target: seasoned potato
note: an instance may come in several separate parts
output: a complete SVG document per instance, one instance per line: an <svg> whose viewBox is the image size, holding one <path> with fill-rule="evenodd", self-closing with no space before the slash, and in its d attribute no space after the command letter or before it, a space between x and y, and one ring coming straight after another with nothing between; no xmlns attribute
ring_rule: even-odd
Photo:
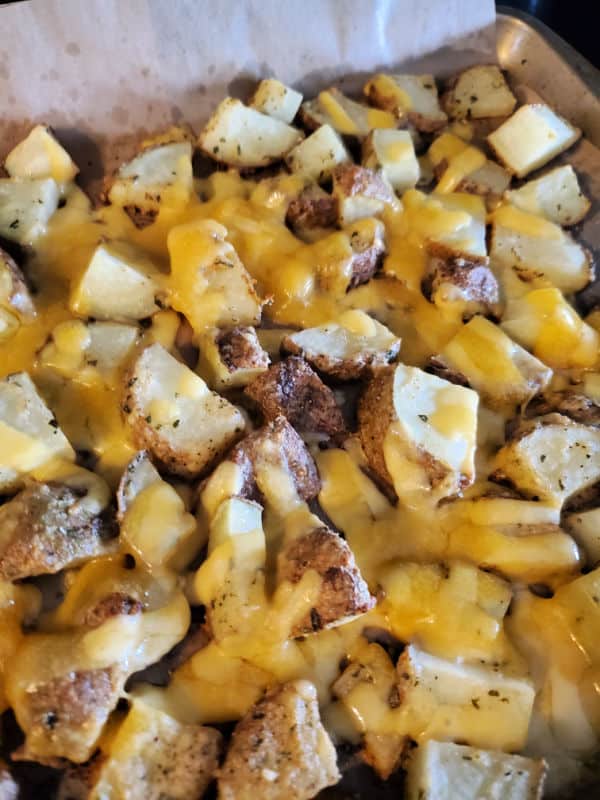
<svg viewBox="0 0 600 800"><path fill-rule="evenodd" d="M415 153L413 139L410 133L405 130L378 129L371 131L363 143L362 150L362 162L364 166L373 170L381 171L394 190L400 194L418 183L420 176L420 166Z"/></svg>
<svg viewBox="0 0 600 800"><path fill-rule="evenodd" d="M13 311L18 317L28 320L35 316L35 306L22 272L13 259L0 246L0 307Z"/></svg>
<svg viewBox="0 0 600 800"><path fill-rule="evenodd" d="M282 159L302 140L303 136L299 130L274 117L247 106L235 99L227 97L219 105L200 134L198 140L198 146L203 152L216 161L240 168L256 168L266 166Z"/></svg>
<svg viewBox="0 0 600 800"><path fill-rule="evenodd" d="M512 113L516 104L516 99L509 87L500 68L495 65L478 65L463 71L449 82L446 92L442 95L441 102L444 109L452 119L477 119L506 116Z"/></svg>
<svg viewBox="0 0 600 800"><path fill-rule="evenodd" d="M51 129L46 125L40 124L33 127L27 137L14 147L6 157L4 164L6 170L10 177L16 178L39 179L52 178L59 184L73 181L79 170L69 155L56 139Z"/></svg>
<svg viewBox="0 0 600 800"><path fill-rule="evenodd" d="M336 198L324 190L317 184L312 184L307 187L295 198L289 204L286 216L286 223L298 237L308 242L313 241L323 236L328 228L335 228L338 220L338 202Z"/></svg>
<svg viewBox="0 0 600 800"><path fill-rule="evenodd" d="M542 166L572 145L581 135L581 131L571 125L548 106L541 104L522 105L514 114L487 137L488 143L499 159L508 169L519 177L523 177L532 171Z"/></svg>
<svg viewBox="0 0 600 800"><path fill-rule="evenodd" d="M303 102L301 109L301 116L303 121L308 127L315 129L322 125L329 125L340 134L361 137L367 136L371 129L392 129L397 127L398 121L393 113L372 108L352 100L334 87L321 92L314 100Z"/></svg>
<svg viewBox="0 0 600 800"><path fill-rule="evenodd" d="M600 423L600 405L585 395L572 391L548 391L534 398L527 406L525 410L526 416L530 418L556 412L564 415L577 422L598 427Z"/></svg>
<svg viewBox="0 0 600 800"><path fill-rule="evenodd" d="M456 257L441 258L431 255L427 263L426 271L422 285L423 292L428 299L441 309L452 310L464 319L472 317L477 313L500 317L500 291L498 283L491 269L486 265Z"/></svg>
<svg viewBox="0 0 600 800"><path fill-rule="evenodd" d="M511 175L499 165L487 159L482 151L453 133L445 132L435 139L428 150L428 156L438 182L434 192L445 194L455 191L472 193L486 196L491 203L496 203L510 184Z"/></svg>
<svg viewBox="0 0 600 800"><path fill-rule="evenodd" d="M351 161L350 156L341 138L331 125L325 123L303 141L296 145L286 156L286 163L291 171L304 177L308 180L321 182L329 177L336 166Z"/></svg>
<svg viewBox="0 0 600 800"><path fill-rule="evenodd" d="M408 122L419 130L427 132L435 131L446 124L447 117L444 111L440 107L435 79L432 75L423 75L377 74L368 81L364 88L364 93L375 106L392 112L403 122Z"/></svg>
<svg viewBox="0 0 600 800"><path fill-rule="evenodd" d="M199 337L200 355L198 370L199 374L206 379L209 385L216 390L221 391L227 389L244 387L261 374L267 371L270 361L268 354L262 349L254 327L238 326L230 329L214 329Z"/></svg>
<svg viewBox="0 0 600 800"><path fill-rule="evenodd" d="M360 439L370 467L380 479L393 486L399 498L409 505L421 503L428 498L433 502L459 493L474 481L474 459L478 401L477 394L471 390L453 384L415 368L402 365L382 368L368 385L359 405L358 415Z"/></svg>
<svg viewBox="0 0 600 800"><path fill-rule="evenodd" d="M36 239L46 231L47 224L57 209L60 197L58 184L51 178L42 179L0 178L0 236L23 245L32 245Z"/></svg>
<svg viewBox="0 0 600 800"><path fill-rule="evenodd" d="M287 124L291 123L296 115L302 101L302 94L294 90L275 79L264 79L259 84L249 104L253 108L262 113L275 118Z"/></svg>
<svg viewBox="0 0 600 800"><path fill-rule="evenodd" d="M576 512L567 515L564 521L565 528L570 532L585 555L587 564L591 566L596 566L600 560L600 509L594 508L586 511Z"/></svg>
<svg viewBox="0 0 600 800"><path fill-rule="evenodd" d="M219 797L223 800L284 800L292 796L298 800L310 800L326 787L337 783L340 777L337 767L335 749L320 719L315 687L306 681L296 681L271 690L248 713L236 726L225 760L218 777Z"/></svg>
<svg viewBox="0 0 600 800"><path fill-rule="evenodd" d="M332 195L337 202L338 222L343 227L363 218L377 216L387 207L395 208L398 204L392 188L383 175L366 168L355 165L340 165L334 169L332 176L333 180Z"/></svg>
<svg viewBox="0 0 600 800"><path fill-rule="evenodd" d="M580 188L576 173L571 165L568 164L552 169L539 178L527 182L517 189L506 192L505 197L508 202L523 211L541 216L558 225L569 226L579 223L587 214L591 206L589 199L584 195Z"/></svg>
<svg viewBox="0 0 600 800"><path fill-rule="evenodd" d="M210 391L202 379L168 353L160 344L154 344L144 350L134 364L127 378L123 411L132 431L134 440L138 447L147 449L167 470L185 477L195 477L206 469L241 436L245 427L244 417L238 409L219 395Z"/></svg>
<svg viewBox="0 0 600 800"><path fill-rule="evenodd" d="M395 336L383 325L363 312L356 310L345 312L336 321L288 335L282 341L283 350L302 357L317 370L341 380L351 380L369 375L379 367L389 364L397 358L402 341Z"/></svg>

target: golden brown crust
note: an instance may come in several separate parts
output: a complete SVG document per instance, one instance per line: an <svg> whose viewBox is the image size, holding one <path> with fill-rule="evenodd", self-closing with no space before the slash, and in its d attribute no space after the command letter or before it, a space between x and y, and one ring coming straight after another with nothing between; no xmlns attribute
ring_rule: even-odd
<svg viewBox="0 0 600 800"><path fill-rule="evenodd" d="M458 257L443 258L431 256L428 261L427 270L422 287L424 295L434 303L438 297L442 302L450 287L454 287L457 302L464 306L464 316L472 316L477 313L497 317L500 313L500 289L497 279L489 267L478 262Z"/></svg>
<svg viewBox="0 0 600 800"><path fill-rule="evenodd" d="M395 198L393 191L381 174L371 169L354 164L341 164L336 167L332 174L334 194L337 190L346 197L352 197L356 195L360 195L390 204L394 202Z"/></svg>
<svg viewBox="0 0 600 800"><path fill-rule="evenodd" d="M359 434L362 447L368 462L371 468L380 480L389 485L394 485L386 466L383 445L390 425L394 418L393 390L394 376L394 367L387 367L379 371L368 384L359 402L358 409Z"/></svg>
<svg viewBox="0 0 600 800"><path fill-rule="evenodd" d="M411 111L405 111L399 108L397 97L382 90L370 80L365 87L365 94L369 101L377 107L395 114L398 118L400 128L405 125L409 125L425 133L432 133L446 126L447 120L443 118L435 119L417 112Z"/></svg>
<svg viewBox="0 0 600 800"><path fill-rule="evenodd" d="M215 341L218 348L221 360L230 372L242 369L251 369L268 368L269 364L268 356L258 342L254 328L242 326L220 331Z"/></svg>
<svg viewBox="0 0 600 800"><path fill-rule="evenodd" d="M285 352L302 357L313 367L320 372L342 381L354 380L371 376L378 369L388 365L397 359L401 344L400 340L386 351L361 352L348 359L341 359L333 357L326 353L319 353L309 352L294 341L293 337L288 335L282 340L282 348Z"/></svg>
<svg viewBox="0 0 600 800"><path fill-rule="evenodd" d="M382 265L386 250L385 244L383 240L378 238L368 243L362 240L362 237L351 235L350 242L353 250L351 279L347 288L349 290L369 281L378 271Z"/></svg>
<svg viewBox="0 0 600 800"><path fill-rule="evenodd" d="M338 203L336 198L326 192L316 184L312 184L304 189L298 196L290 202L286 215L286 224L298 235L303 238L302 234L308 230L316 230L326 228L333 228L337 225L338 211Z"/></svg>
<svg viewBox="0 0 600 800"><path fill-rule="evenodd" d="M600 406L584 395L569 391L551 392L533 398L526 407L525 414L527 418L538 417L556 412L570 418L576 422L596 427L600 426Z"/></svg>

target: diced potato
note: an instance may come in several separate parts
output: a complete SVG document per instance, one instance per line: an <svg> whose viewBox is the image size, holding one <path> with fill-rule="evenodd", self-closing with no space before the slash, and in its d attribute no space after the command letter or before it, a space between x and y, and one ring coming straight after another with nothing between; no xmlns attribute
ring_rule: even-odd
<svg viewBox="0 0 600 800"><path fill-rule="evenodd" d="M497 164L487 159L482 151L453 133L445 132L435 139L429 148L428 155L438 181L435 191L442 194L458 191L490 196L490 200L497 202L510 183L511 177L509 173Z"/></svg>
<svg viewBox="0 0 600 800"><path fill-rule="evenodd" d="M37 179L52 178L58 183L66 183L74 179L79 170L65 149L61 146L48 126L39 124L32 128L27 137L14 147L5 159L5 168L10 177L17 178Z"/></svg>
<svg viewBox="0 0 600 800"><path fill-rule="evenodd" d="M255 290L254 282L239 258L233 246L226 239L227 229L213 220L201 220L172 228L169 233L167 241L171 260L170 297L173 307L184 314L197 334L214 327L229 327L241 325L254 325L260 322L262 303Z"/></svg>
<svg viewBox="0 0 600 800"><path fill-rule="evenodd" d="M362 154L362 162L364 166L374 170L380 170L396 192L400 194L418 183L420 176L420 165L415 153L413 139L409 131L403 130L376 129L371 131L363 143Z"/></svg>
<svg viewBox="0 0 600 800"><path fill-rule="evenodd" d="M559 225L568 226L577 224L585 217L591 207L591 203L581 190L579 184L576 173L571 165L567 164L553 169L537 179L529 181L518 189L506 192L505 198L509 203L526 212L539 215Z"/></svg>
<svg viewBox="0 0 600 800"><path fill-rule="evenodd" d="M600 509L594 508L586 511L576 512L567 515L564 521L565 527L572 535L585 554L588 565L596 566L600 560Z"/></svg>
<svg viewBox="0 0 600 800"><path fill-rule="evenodd" d="M186 477L195 477L205 469L240 437L245 427L244 417L238 409L222 397L210 391L202 379L168 353L160 344L154 344L144 350L135 363L128 378L123 411L132 430L135 443L142 449L146 447L167 470Z"/></svg>
<svg viewBox="0 0 600 800"><path fill-rule="evenodd" d="M185 141L169 141L148 147L133 159L120 167L108 190L108 198L112 204L123 207L137 227L142 228L152 223L162 208L180 208L187 204L193 190L192 155L192 143Z"/></svg>
<svg viewBox="0 0 600 800"><path fill-rule="evenodd" d="M554 112L549 106L542 104L528 104L520 107L514 114L487 137L487 141L501 162L512 172L521 177L542 166L571 146L582 135L580 131Z"/></svg>
<svg viewBox="0 0 600 800"><path fill-rule="evenodd" d="M541 800L546 769L544 761L451 743L429 740L421 745L411 754L407 774L406 800L468 800L495 800L500 797L509 800Z"/></svg>
<svg viewBox="0 0 600 800"><path fill-rule="evenodd" d="M476 440L478 397L474 391L451 383L412 367L401 365L381 369L368 386L361 400L358 413L360 437L369 465L380 478L393 486L399 498L410 506L429 500L434 503L446 497L455 495L474 481L474 456Z"/></svg>
<svg viewBox="0 0 600 800"><path fill-rule="evenodd" d="M72 311L81 316L92 316L100 319L126 321L142 319L150 316L161 308L156 297L161 293L160 276L155 266L144 252L125 242L111 241L97 246L84 273L72 289L69 304Z"/></svg>
<svg viewBox="0 0 600 800"><path fill-rule="evenodd" d="M162 480L146 451L139 451L127 466L120 480L117 491L117 515L120 523L122 521L126 512L140 493L149 486L159 482Z"/></svg>
<svg viewBox="0 0 600 800"><path fill-rule="evenodd" d="M513 270L522 282L537 285L553 285L565 293L572 293L585 287L593 277L591 259L585 249L557 225L543 218L511 206L501 206L494 214L490 253L491 262L497 270Z"/></svg>
<svg viewBox="0 0 600 800"><path fill-rule="evenodd" d="M552 371L540 361L514 342L495 324L480 316L475 316L457 332L441 352L440 359L443 365L460 373L488 405L494 408L502 408L524 404L547 386L552 376Z"/></svg>
<svg viewBox="0 0 600 800"><path fill-rule="evenodd" d="M308 180L312 180L320 182L329 177L337 165L350 162L351 158L339 134L330 125L326 124L320 127L291 150L286 157L286 163L292 172L303 176Z"/></svg>
<svg viewBox="0 0 600 800"><path fill-rule="evenodd" d="M510 303L503 318L502 327L513 338L532 351L534 355L553 368L563 369L594 366L598 360L600 341L599 333L586 324L557 288L543 288L529 292L521 298Z"/></svg>
<svg viewBox="0 0 600 800"><path fill-rule="evenodd" d="M494 477L508 480L521 492L527 496L534 496L560 507L568 498L600 480L600 429L576 423L561 414L551 414L523 423L496 455Z"/></svg>
<svg viewBox="0 0 600 800"><path fill-rule="evenodd" d="M75 460L75 452L59 427L57 421L40 396L35 385L27 373L15 373L0 381L0 491L4 492L17 488L24 476L54 459Z"/></svg>
<svg viewBox="0 0 600 800"><path fill-rule="evenodd" d="M355 165L339 165L333 172L333 181L332 196L336 201L339 225L344 226L349 225L362 218L378 216L386 207L395 208L398 204L392 188L383 175L366 168Z"/></svg>
<svg viewBox="0 0 600 800"><path fill-rule="evenodd" d="M371 102L378 107L393 112L402 122L407 121L420 130L428 132L434 131L445 125L448 117L440 107L435 79L432 75L423 75L377 74L367 82L364 88L364 92Z"/></svg>
<svg viewBox="0 0 600 800"><path fill-rule="evenodd" d="M0 307L8 312L13 316L27 320L35 316L35 307L23 274L13 259L0 246Z"/></svg>
<svg viewBox="0 0 600 800"><path fill-rule="evenodd" d="M398 686L401 703L399 711L404 711L413 736L420 743L430 739L460 740L476 747L513 751L522 749L526 741L535 693L533 686L526 680L505 676L495 668L467 665L438 658L410 644L402 654L397 664Z"/></svg>
<svg viewBox="0 0 600 800"><path fill-rule="evenodd" d="M442 97L442 104L445 110L452 119L479 119L493 117L507 116L512 113L516 104L516 99L509 87L500 68L495 65L477 65L462 72L451 81L447 90Z"/></svg>
<svg viewBox="0 0 600 800"><path fill-rule="evenodd" d="M397 127L398 121L394 114L369 107L350 99L336 88L331 88L320 93L316 99L304 102L301 109L302 118L305 124L312 128L316 128L322 125L329 125L340 134L361 137L367 136L371 129L392 129Z"/></svg>
<svg viewBox="0 0 600 800"><path fill-rule="evenodd" d="M315 183L312 183L290 202L286 215L286 223L293 231L296 236L306 242L317 241L327 235L329 229L336 227L338 218L338 200Z"/></svg>
<svg viewBox="0 0 600 800"><path fill-rule="evenodd" d="M296 115L302 101L302 94L294 90L275 79L264 79L259 84L250 102L250 106L262 113L275 118L287 124L291 123Z"/></svg>
<svg viewBox="0 0 600 800"><path fill-rule="evenodd" d="M254 327L238 327L228 329L214 329L205 333L199 338L200 356L198 367L199 374L216 390L244 387L261 374L267 371L270 361L268 354L262 349Z"/></svg>
<svg viewBox="0 0 600 800"><path fill-rule="evenodd" d="M203 152L216 161L240 168L255 168L267 166L284 158L303 138L303 133L278 119L246 106L238 100L227 97L219 105L200 134L198 140L198 145Z"/></svg>
<svg viewBox="0 0 600 800"><path fill-rule="evenodd" d="M45 233L48 222L57 209L60 196L58 184L51 178L43 179L0 178L0 235L6 239L25 245L33 244L37 238Z"/></svg>
<svg viewBox="0 0 600 800"><path fill-rule="evenodd" d="M476 314L481 314L499 317L501 309L499 284L494 274L487 264L449 255L441 256L430 255L427 261L426 270L421 283L422 294L442 311L464 320L472 317Z"/></svg>
<svg viewBox="0 0 600 800"><path fill-rule="evenodd" d="M319 371L342 380L355 379L369 375L379 367L388 364L396 359L402 342L388 329L361 310L346 311L336 321L288 335L283 339L282 346L287 351L301 356Z"/></svg>

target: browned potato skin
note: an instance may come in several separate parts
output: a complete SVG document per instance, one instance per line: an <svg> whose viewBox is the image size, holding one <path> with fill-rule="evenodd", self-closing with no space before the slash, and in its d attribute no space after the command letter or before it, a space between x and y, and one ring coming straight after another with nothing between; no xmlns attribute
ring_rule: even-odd
<svg viewBox="0 0 600 800"><path fill-rule="evenodd" d="M352 276L347 291L367 282L377 273L381 266L386 252L385 243L382 241L378 241L362 251L355 249L356 246L351 237L351 242L354 252L352 259Z"/></svg>
<svg viewBox="0 0 600 800"><path fill-rule="evenodd" d="M256 335L253 328L239 326L234 328L221 331L216 340L221 359L229 371L233 372L239 369L260 368L267 368L269 364L268 356L262 349L256 340Z"/></svg>
<svg viewBox="0 0 600 800"><path fill-rule="evenodd" d="M470 387L469 381L464 374L448 365L442 356L432 356L428 361L426 367L426 371L436 375L443 379L460 386Z"/></svg>
<svg viewBox="0 0 600 800"><path fill-rule="evenodd" d="M301 432L323 434L335 440L343 439L346 434L345 424L340 410L335 401L333 393L304 360L296 356L291 356L286 359L271 366L267 372L257 377L245 390L245 394L259 406L266 419L272 420L281 415L285 416L293 427Z"/></svg>
<svg viewBox="0 0 600 800"><path fill-rule="evenodd" d="M333 183L333 192L337 190L346 197L361 195L391 204L396 200L393 190L380 174L371 169L354 164L341 164L336 167L332 173Z"/></svg>
<svg viewBox="0 0 600 800"><path fill-rule="evenodd" d="M0 526L8 539L0 552L0 579L15 580L42 574L53 574L67 567L74 566L84 560L106 554L114 549L107 540L112 532L109 526L99 517L92 517L85 511L74 506L80 498L71 488L48 484L31 484L0 508Z"/></svg>
<svg viewBox="0 0 600 800"><path fill-rule="evenodd" d="M399 119L399 127L409 125L424 133L434 133L447 125L447 120L434 120L417 112L400 110L396 99L393 95L389 95L379 90L369 82L365 88L365 95L372 104L378 108L394 113Z"/></svg>
<svg viewBox="0 0 600 800"><path fill-rule="evenodd" d="M428 261L427 272L422 285L423 293L429 300L433 301L436 293L443 284L452 284L459 289L466 304L465 317L470 317L478 313L495 318L499 318L501 311L500 290L496 277L488 266L459 257L449 258L442 258L433 256Z"/></svg>
<svg viewBox="0 0 600 800"><path fill-rule="evenodd" d="M298 237L304 240L310 240L310 234L328 228L335 228L338 216L338 206L337 199L323 190L318 184L312 184L304 189L297 197L290 202L286 216L286 223Z"/></svg>
<svg viewBox="0 0 600 800"><path fill-rule="evenodd" d="M121 615L130 616L143 612L143 604L137 599L122 592L112 592L104 597L92 608L87 611L84 617L83 624L90 628L97 628L110 618Z"/></svg>
<svg viewBox="0 0 600 800"><path fill-rule="evenodd" d="M289 581L297 584L308 570L314 570L320 575L322 582L317 604L293 627L292 636L298 636L319 631L345 619L365 613L375 605L375 598L371 597L369 590L358 569L353 554L345 540L323 525L289 542L278 555L278 582Z"/></svg>
<svg viewBox="0 0 600 800"><path fill-rule="evenodd" d="M282 348L284 352L299 356L305 360L318 371L342 381L348 381L368 377L381 367L386 366L397 359L400 348L400 342L394 347L383 353L362 353L351 359L343 360L333 358L326 353L320 354L309 354L288 335L282 340Z"/></svg>
<svg viewBox="0 0 600 800"><path fill-rule="evenodd" d="M525 413L527 418L542 416L552 413L557 413L568 417L576 422L596 427L600 426L600 407L586 396L575 392L565 391L561 392L550 392L533 398L527 406Z"/></svg>
<svg viewBox="0 0 600 800"><path fill-rule="evenodd" d="M9 300L10 306L24 317L29 318L35 316L35 307L30 293L26 283L24 275L12 257L0 247L0 265L6 268L10 276L12 283L12 291Z"/></svg>

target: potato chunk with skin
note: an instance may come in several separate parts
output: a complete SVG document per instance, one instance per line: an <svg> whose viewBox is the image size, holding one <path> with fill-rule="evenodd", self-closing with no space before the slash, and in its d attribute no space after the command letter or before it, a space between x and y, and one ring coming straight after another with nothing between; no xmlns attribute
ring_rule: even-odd
<svg viewBox="0 0 600 800"><path fill-rule="evenodd" d="M500 292L497 280L490 268L483 264L458 257L442 258L430 255L422 285L423 294L440 309L452 310L464 319L479 313L498 317L500 313Z"/></svg>
<svg viewBox="0 0 600 800"><path fill-rule="evenodd" d="M257 796L264 800L285 800L293 795L296 800L310 800L326 787L337 783L340 777L336 762L335 749L320 720L315 687L306 681L296 681L271 690L255 705L237 725L223 765L219 771L218 786L220 800L254 800Z"/></svg>
<svg viewBox="0 0 600 800"><path fill-rule="evenodd" d="M249 105L262 113L275 118L287 124L291 123L296 115L302 101L302 94L294 90L275 79L264 79L259 84L251 100Z"/></svg>
<svg viewBox="0 0 600 800"><path fill-rule="evenodd" d="M13 259L0 246L0 307L9 309L19 317L28 320L35 316L35 307L23 274Z"/></svg>
<svg viewBox="0 0 600 800"><path fill-rule="evenodd" d="M337 202L338 219L340 226L347 226L362 218L378 216L387 207L393 208L399 206L393 190L383 175L366 168L355 165L340 165L334 169L332 176L333 180L332 194Z"/></svg>
<svg viewBox="0 0 600 800"><path fill-rule="evenodd" d="M263 113L245 105L238 100L227 97L218 106L198 137L198 145L203 152L214 160L239 168L255 168L267 166L284 158L303 138L301 131L272 116Z"/></svg>
<svg viewBox="0 0 600 800"><path fill-rule="evenodd" d="M301 434L315 434L320 437L338 439L345 436L346 430L343 418L332 391L322 382L318 376L304 360L295 356L291 356L285 360L271 366L267 372L257 378L245 388L245 394L259 406L267 420L272 420L282 414Z"/></svg>
<svg viewBox="0 0 600 800"><path fill-rule="evenodd" d="M474 66L462 72L451 81L441 99L442 106L451 119L483 119L491 117L507 116L512 113L516 104L516 99L509 87L499 67L491 64Z"/></svg>
<svg viewBox="0 0 600 800"><path fill-rule="evenodd" d="M64 183L74 180L79 170L69 155L56 139L51 129L46 125L39 125L34 126L27 137L14 147L5 159L5 168L10 177L37 179L52 178L58 183Z"/></svg>
<svg viewBox="0 0 600 800"><path fill-rule="evenodd" d="M581 131L571 125L545 104L530 104L521 106L514 114L487 137L487 142L498 158L508 169L519 177L523 177L535 169L541 167L568 148L581 137Z"/></svg>
<svg viewBox="0 0 600 800"><path fill-rule="evenodd" d="M588 565L595 566L600 562L600 509L595 508L585 511L575 512L568 515L564 521L565 528L569 531L577 543L584 552Z"/></svg>
<svg viewBox="0 0 600 800"><path fill-rule="evenodd" d="M341 380L351 380L371 375L379 366L385 366L396 359L400 350L401 342L390 330L361 310L346 311L336 321L288 335L282 341L283 350L302 357L316 370Z"/></svg>
<svg viewBox="0 0 600 800"><path fill-rule="evenodd" d="M364 166L373 170L380 170L395 191L400 194L407 189L415 186L420 179L420 166L415 153L413 140L410 132L403 130L395 130L378 129L371 131L363 143L362 154L362 162Z"/></svg>
<svg viewBox="0 0 600 800"><path fill-rule="evenodd" d="M303 141L296 145L287 155L285 161L292 173L302 175L308 180L321 182L329 177L337 165L350 162L351 158L339 134L330 125L326 124L321 126Z"/></svg>
<svg viewBox="0 0 600 800"><path fill-rule="evenodd" d="M51 178L42 179L0 178L0 236L23 245L33 244L37 238L45 232L48 222L58 208L59 196L59 188L57 183Z"/></svg>
<svg viewBox="0 0 600 800"><path fill-rule="evenodd" d="M393 129L397 127L398 121L392 113L371 108L363 104L349 98L336 88L332 87L319 93L317 98L303 103L301 109L301 118L306 126L313 129L325 124L329 125L340 134L350 136L365 137L373 128L384 129Z"/></svg>
<svg viewBox="0 0 600 800"><path fill-rule="evenodd" d="M553 169L536 179L527 182L517 189L506 192L505 198L509 203L523 211L541 216L558 225L569 226L579 223L586 215L591 207L591 203L581 190L578 182L577 175L571 165L567 164Z"/></svg>
<svg viewBox="0 0 600 800"><path fill-rule="evenodd" d="M522 424L497 454L494 461L495 470L493 474L494 479L507 480L525 495L538 497L559 507L571 496L600 480L600 430L576 423L561 414L550 414Z"/></svg>
<svg viewBox="0 0 600 800"><path fill-rule="evenodd" d="M197 369L200 375L206 379L210 386L219 391L243 387L268 369L270 362L269 355L261 348L255 328L247 326L239 326L228 329L214 329L199 337L200 357Z"/></svg>
<svg viewBox="0 0 600 800"><path fill-rule="evenodd" d="M440 107L435 79L432 75L423 75L377 74L368 81L364 88L364 93L375 106L393 112L402 122L406 121L413 125L419 130L427 132L435 131L446 124L447 117L444 111Z"/></svg>
<svg viewBox="0 0 600 800"><path fill-rule="evenodd" d="M510 184L511 174L494 162L486 159L483 151L453 133L445 132L435 139L428 150L428 156L438 182L435 189L436 193L446 194L454 191L465 192L487 196L492 203L496 203Z"/></svg>
<svg viewBox="0 0 600 800"><path fill-rule="evenodd" d="M337 199L316 184L312 184L307 187L295 198L289 204L286 216L286 223L298 237L305 241L312 241L320 237L324 233L324 229L336 227L338 218L338 204Z"/></svg>
<svg viewBox="0 0 600 800"><path fill-rule="evenodd" d="M474 481L474 457L477 419L478 397L474 391L455 385L417 369L401 365L381 369L369 384L360 402L358 413L360 439L370 467L379 478L392 485L401 501L411 506L428 500L434 503L445 497L456 495Z"/></svg>
<svg viewBox="0 0 600 800"><path fill-rule="evenodd" d="M240 411L225 399L210 391L202 379L168 353L160 344L154 344L144 350L135 363L126 381L127 386L123 407L126 419L131 427L134 440L141 449L146 448L169 471L188 478L195 477L206 469L241 436L245 427L245 421Z"/></svg>
<svg viewBox="0 0 600 800"><path fill-rule="evenodd" d="M490 750L483 750L463 745L429 740L421 745L411 754L407 774L407 800L455 800L459 798L466 800L541 800L546 770L546 762Z"/></svg>

